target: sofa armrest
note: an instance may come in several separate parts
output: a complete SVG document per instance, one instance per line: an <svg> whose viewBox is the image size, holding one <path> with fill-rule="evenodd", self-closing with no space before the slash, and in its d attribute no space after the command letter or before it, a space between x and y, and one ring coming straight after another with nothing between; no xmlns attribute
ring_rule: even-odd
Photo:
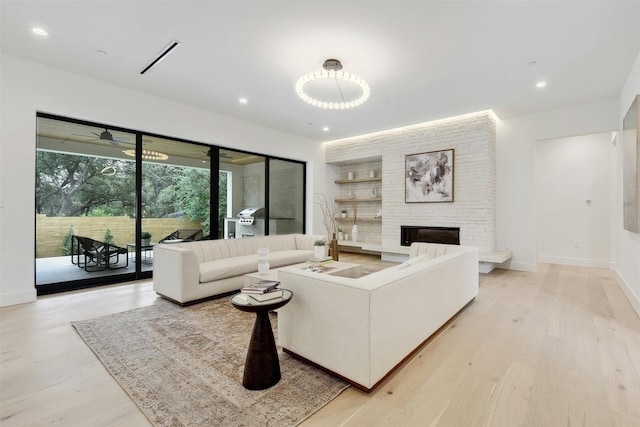
<svg viewBox="0 0 640 427"><path fill-rule="evenodd" d="M478 252L476 248L456 246L456 251L440 257L412 265L407 270L410 274L371 291L371 354L379 356L371 359L371 376L373 384L384 376L390 369L400 362L478 295L479 289Z"/></svg>
<svg viewBox="0 0 640 427"><path fill-rule="evenodd" d="M195 253L190 249L179 247L174 245L162 244L154 246L154 259L153 288L159 294L181 303L190 301L189 289L199 286L199 264Z"/></svg>
<svg viewBox="0 0 640 427"><path fill-rule="evenodd" d="M346 285L354 279L337 277L300 270L284 268L279 272L278 277L281 282L281 288L292 290L293 296L291 302L278 310L278 343L283 347L334 372L361 384L367 384L370 375L368 363L363 363L363 357L369 357L369 291Z"/></svg>

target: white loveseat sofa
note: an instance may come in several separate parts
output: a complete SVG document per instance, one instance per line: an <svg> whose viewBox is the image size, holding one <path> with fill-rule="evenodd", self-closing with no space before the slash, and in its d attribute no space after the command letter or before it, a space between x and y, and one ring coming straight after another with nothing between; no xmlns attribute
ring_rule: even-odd
<svg viewBox="0 0 640 427"><path fill-rule="evenodd" d="M268 260L272 268L280 267L304 262L313 256L313 242L323 236L295 234L235 239L206 240L180 243L154 245L154 261L153 284L154 290L162 296L182 305L192 304L215 296L224 295L239 290L244 284L243 274L257 272L257 249L262 248L269 248Z"/></svg>
<svg viewBox="0 0 640 427"><path fill-rule="evenodd" d="M462 246L421 243L414 243L411 247L410 259L402 264L358 278L341 277L290 268L283 269L278 273L282 288L290 289L293 293L292 301L278 311L278 342L286 352L311 362L343 378L362 390L370 391L445 323L477 296L479 289L478 252L476 248Z"/></svg>

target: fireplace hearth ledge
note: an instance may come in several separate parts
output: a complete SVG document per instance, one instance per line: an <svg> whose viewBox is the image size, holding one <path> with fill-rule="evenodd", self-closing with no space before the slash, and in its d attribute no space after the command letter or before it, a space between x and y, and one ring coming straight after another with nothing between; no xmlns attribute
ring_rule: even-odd
<svg viewBox="0 0 640 427"><path fill-rule="evenodd" d="M512 257L512 251L493 251L491 252L481 252L479 255L479 272L484 274L489 273L499 264L502 264L509 261Z"/></svg>
<svg viewBox="0 0 640 427"><path fill-rule="evenodd" d="M377 243L341 241L339 243L340 248L346 251L353 249L364 251L380 253L382 261L396 262L400 263L408 260L410 247L397 245L398 246L382 245ZM512 257L512 251L493 251L489 252L481 252L479 255L479 272L484 274L489 273L498 265L508 262Z"/></svg>

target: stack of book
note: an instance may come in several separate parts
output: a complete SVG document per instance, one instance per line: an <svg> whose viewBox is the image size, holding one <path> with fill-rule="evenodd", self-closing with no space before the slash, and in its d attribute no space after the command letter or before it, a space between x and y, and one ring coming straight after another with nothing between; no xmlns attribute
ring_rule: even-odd
<svg viewBox="0 0 640 427"><path fill-rule="evenodd" d="M283 291L277 288L280 283L279 281L267 280L261 280L253 284L246 286L241 289L241 293L246 294L252 298L260 302L284 297L283 296Z"/></svg>
<svg viewBox="0 0 640 427"><path fill-rule="evenodd" d="M312 265L317 265L315 266L331 263L333 260L331 256L326 256L324 257L319 257L321 258L313 257L308 259L307 262L308 263Z"/></svg>

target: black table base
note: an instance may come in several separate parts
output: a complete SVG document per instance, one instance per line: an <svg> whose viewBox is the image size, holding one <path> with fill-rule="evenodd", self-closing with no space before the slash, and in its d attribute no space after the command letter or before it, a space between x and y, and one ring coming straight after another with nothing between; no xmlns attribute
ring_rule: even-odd
<svg viewBox="0 0 640 427"><path fill-rule="evenodd" d="M257 312L245 364L243 380L243 386L250 390L262 390L270 387L278 383L281 378L280 366L274 337L269 317L268 311Z"/></svg>

